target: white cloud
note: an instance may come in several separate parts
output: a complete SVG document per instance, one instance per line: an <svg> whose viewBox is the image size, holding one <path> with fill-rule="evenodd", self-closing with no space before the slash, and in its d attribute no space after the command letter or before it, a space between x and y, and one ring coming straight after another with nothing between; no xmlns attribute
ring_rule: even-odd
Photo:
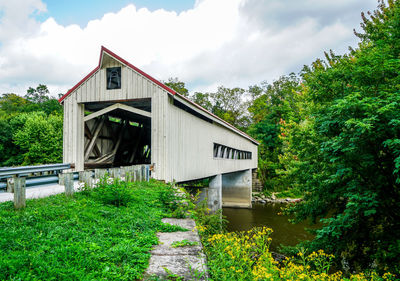
<svg viewBox="0 0 400 281"><path fill-rule="evenodd" d="M308 64L322 55L324 50L332 49L342 52L350 45L356 45L352 30L360 20L360 11L373 9L376 4L374 0L340 0L336 1L308 0L303 1L293 0L284 1L270 0L197 0L192 9L179 13L162 10L150 11L144 8L138 10L133 4L129 5L117 12L105 14L101 19L90 21L84 29L77 25L61 26L52 17L41 23L33 19L32 15L47 8L40 0L12 1L0 0L0 93L12 91L24 93L27 87L43 83L49 85L55 94L71 87L92 69L96 67L101 44L105 46L153 76L166 81L169 76L178 77L189 85L191 90L204 91L215 89L219 85L230 87L240 86L244 87L266 80L271 80L292 71L299 71L303 64Z"/></svg>

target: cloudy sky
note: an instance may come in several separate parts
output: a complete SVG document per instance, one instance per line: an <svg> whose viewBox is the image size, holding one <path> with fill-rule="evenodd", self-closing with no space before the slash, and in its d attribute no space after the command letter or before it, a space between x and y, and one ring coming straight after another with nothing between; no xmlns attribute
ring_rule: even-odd
<svg viewBox="0 0 400 281"><path fill-rule="evenodd" d="M170 77L176 77L185 82L190 91L214 91L220 84L229 87L246 87L265 81L272 81L281 75L300 71L303 65L323 57L323 51L331 49L340 54L346 52L349 46L356 46L358 41L353 34L353 28L360 29L360 13L375 9L377 0L130 0L71 0L67 1L53 0L0 0L0 93L13 92L25 95L27 87L42 84L48 85L52 94L63 93L74 85L97 65L101 44L159 80L166 80Z"/></svg>

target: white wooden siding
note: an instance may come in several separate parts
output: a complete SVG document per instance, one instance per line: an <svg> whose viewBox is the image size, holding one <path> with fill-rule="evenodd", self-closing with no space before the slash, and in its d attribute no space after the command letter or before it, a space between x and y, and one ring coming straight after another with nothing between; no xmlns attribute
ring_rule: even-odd
<svg viewBox="0 0 400 281"><path fill-rule="evenodd" d="M83 103L88 102L121 100L132 99L151 98L152 116L151 124L152 128L151 145L151 162L156 164L155 170L153 176L158 179L164 179L165 147L166 140L165 131L165 108L167 104L168 94L164 89L152 82L135 71L116 61L111 61L105 64L77 89L64 99L64 145L63 158L65 163L75 163L78 171L83 170L84 160L84 148ZM106 90L106 67L121 66L121 89L111 90Z"/></svg>
<svg viewBox="0 0 400 281"><path fill-rule="evenodd" d="M64 99L64 136L63 159L64 163L75 163L77 171L81 171L84 167L84 102L119 101L133 99L151 98L151 162L156 165L152 176L157 179L169 181L184 181L208 177L218 174L248 169L257 168L257 145L239 132L227 127L220 120L206 114L209 118L213 119L214 123L207 122L173 105L171 94L152 81L130 68L113 59L107 58L101 67L95 73ZM252 152L252 159L244 160L213 158L213 148L214 142L237 149ZM121 89L111 90L106 90L106 67L121 66ZM102 149L108 149L109 142L105 140L101 142ZM189 104L192 109L202 114L206 113ZM179 100L188 105L183 99Z"/></svg>
<svg viewBox="0 0 400 281"><path fill-rule="evenodd" d="M178 182L209 177L217 174L226 173L248 169L257 168L257 145L227 128L217 124L207 122L177 107L172 104L172 99L169 99L168 106L168 125L167 134L168 144L167 148L168 154L167 167L167 181L172 181L174 180ZM237 149L252 152L252 159L240 160L230 159L214 158L213 151L214 143L222 144Z"/></svg>

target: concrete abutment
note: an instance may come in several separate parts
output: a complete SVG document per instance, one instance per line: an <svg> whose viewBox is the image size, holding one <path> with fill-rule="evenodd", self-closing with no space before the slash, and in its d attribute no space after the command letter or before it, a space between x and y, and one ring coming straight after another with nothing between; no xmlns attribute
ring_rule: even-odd
<svg viewBox="0 0 400 281"><path fill-rule="evenodd" d="M208 199L208 207L211 212L215 212L223 207L244 208L252 208L252 172L251 168L246 170L224 174L217 175L209 179L210 180L207 197Z"/></svg>

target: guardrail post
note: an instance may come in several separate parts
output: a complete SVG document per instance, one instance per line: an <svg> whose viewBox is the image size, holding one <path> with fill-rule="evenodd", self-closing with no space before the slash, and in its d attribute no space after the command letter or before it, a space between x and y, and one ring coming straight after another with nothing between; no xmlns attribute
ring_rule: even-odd
<svg viewBox="0 0 400 281"><path fill-rule="evenodd" d="M12 178L7 178L7 190L5 191L12 193L14 192L14 178L16 177L10 177Z"/></svg>
<svg viewBox="0 0 400 281"><path fill-rule="evenodd" d="M59 173L58 176L59 181L58 182L59 185L65 185L65 173Z"/></svg>
<svg viewBox="0 0 400 281"><path fill-rule="evenodd" d="M65 173L63 177L64 179L65 191L65 195L68 196L73 196L74 190L74 182L73 173Z"/></svg>
<svg viewBox="0 0 400 281"><path fill-rule="evenodd" d="M17 178L19 177L15 177L14 180L14 205L15 209L18 209L26 207L26 179L23 177Z"/></svg>

